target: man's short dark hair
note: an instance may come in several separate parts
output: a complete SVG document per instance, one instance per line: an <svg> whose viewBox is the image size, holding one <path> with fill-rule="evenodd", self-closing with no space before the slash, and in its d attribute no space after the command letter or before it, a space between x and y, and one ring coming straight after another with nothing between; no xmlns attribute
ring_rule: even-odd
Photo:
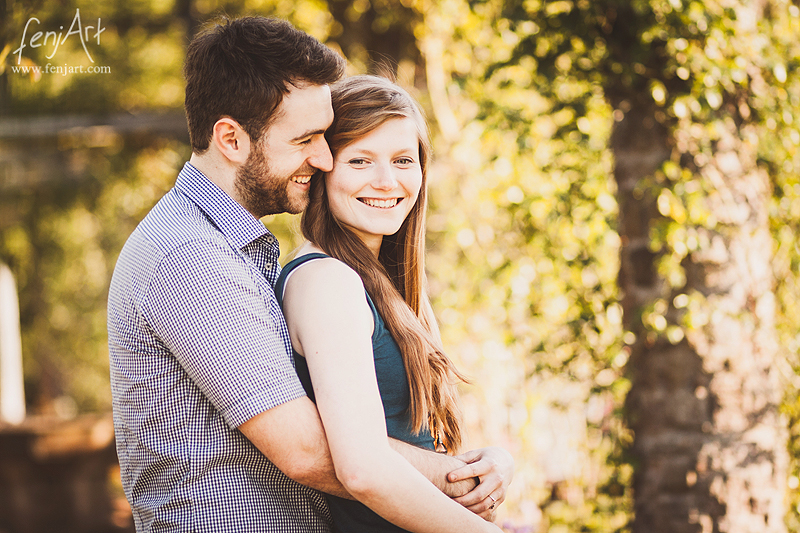
<svg viewBox="0 0 800 533"><path fill-rule="evenodd" d="M259 139L265 131L276 109L291 86L300 83L323 85L335 82L344 75L345 63L343 58L311 36L295 28L286 21L262 17L245 17L236 19L223 18L196 36L188 46L184 70L186 81L185 108L193 152L202 153L208 149L216 121L226 116L236 120L253 140Z"/></svg>

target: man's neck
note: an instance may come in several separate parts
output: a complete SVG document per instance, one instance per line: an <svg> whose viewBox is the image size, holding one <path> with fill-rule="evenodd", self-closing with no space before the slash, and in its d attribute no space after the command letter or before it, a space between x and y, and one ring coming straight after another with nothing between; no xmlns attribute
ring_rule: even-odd
<svg viewBox="0 0 800 533"><path fill-rule="evenodd" d="M189 162L198 170L203 173L206 177L237 202L239 201L234 187L235 179L235 171L230 164L226 164L217 157L210 150L202 154L192 153L191 157Z"/></svg>

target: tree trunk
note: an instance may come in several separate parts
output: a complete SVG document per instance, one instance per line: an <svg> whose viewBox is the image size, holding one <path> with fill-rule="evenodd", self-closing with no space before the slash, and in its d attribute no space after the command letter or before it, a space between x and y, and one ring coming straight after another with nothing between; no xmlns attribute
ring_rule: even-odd
<svg viewBox="0 0 800 533"><path fill-rule="evenodd" d="M772 241L768 225L769 184L767 174L757 167L755 149L744 130L730 119L718 121L725 126L709 160L693 169L698 182L705 184L704 202L713 223L685 228L696 236L697 247L677 266L685 271L685 286L673 288L655 268L660 254L670 252L663 243L653 241L651 227L660 216L655 181L644 184L670 155L670 144L682 153L682 130L678 128L673 138L655 119L655 104L640 101L618 118L612 140L618 189L622 246L620 279L626 328L635 334L628 366L632 384L626 404L629 425L633 432L635 518L632 530L637 533L730 532L764 533L785 531L783 502L787 463L785 436L778 410L782 390L776 372L777 347L774 320L773 278L770 263ZM651 320L655 313L664 319Z"/></svg>

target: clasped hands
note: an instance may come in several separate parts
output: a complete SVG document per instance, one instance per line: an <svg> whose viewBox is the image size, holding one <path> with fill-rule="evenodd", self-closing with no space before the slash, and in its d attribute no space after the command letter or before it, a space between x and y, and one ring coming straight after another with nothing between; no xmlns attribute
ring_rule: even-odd
<svg viewBox="0 0 800 533"><path fill-rule="evenodd" d="M448 485L446 494L465 507L488 521L494 521L497 509L505 499L506 491L512 479L514 470L514 460L510 453L503 448L495 447L488 447L470 451L454 457L467 464L451 472L447 476Z"/></svg>

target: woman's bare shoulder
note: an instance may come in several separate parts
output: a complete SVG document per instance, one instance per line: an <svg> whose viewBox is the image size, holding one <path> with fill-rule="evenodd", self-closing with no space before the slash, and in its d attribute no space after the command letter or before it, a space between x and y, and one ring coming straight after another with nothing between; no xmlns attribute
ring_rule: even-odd
<svg viewBox="0 0 800 533"><path fill-rule="evenodd" d="M287 281L284 294L284 312L288 324L298 332L310 330L316 334L327 335L333 330L349 329L355 331L363 330L371 335L373 324L373 317L366 299L364 285L359 275L348 265L334 258L326 257L309 261L294 270Z"/></svg>
<svg viewBox="0 0 800 533"><path fill-rule="evenodd" d="M308 261L293 270L286 283L284 298L287 303L292 301L304 307L306 305L325 306L342 309L352 305L361 306L362 302L366 303L364 285L358 273L345 263L335 258L325 257ZM301 257L318 250L305 248Z"/></svg>
<svg viewBox="0 0 800 533"><path fill-rule="evenodd" d="M349 266L343 262L337 259L329 257L313 259L305 263L293 271L287 283L287 290L291 285L320 284L327 286L334 286L338 284L344 284L349 287L354 285L358 287L363 291L363 284L359 275Z"/></svg>

